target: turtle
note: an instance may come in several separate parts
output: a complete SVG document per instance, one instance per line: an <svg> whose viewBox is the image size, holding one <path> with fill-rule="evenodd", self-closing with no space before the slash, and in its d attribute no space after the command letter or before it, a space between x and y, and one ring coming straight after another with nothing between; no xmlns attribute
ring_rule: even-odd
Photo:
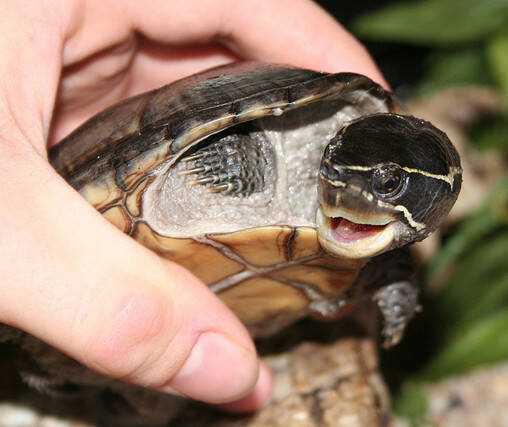
<svg viewBox="0 0 508 427"><path fill-rule="evenodd" d="M373 257L427 237L446 216L456 200L461 184L460 158L446 135L428 122L409 116L396 98L367 77L352 73L329 74L282 65L251 62L238 62L199 73L153 91L130 98L94 116L49 151L49 159L54 168L112 223L163 257L185 266L204 282L236 313L254 336L269 335L305 316L334 319L350 311L360 298L375 298L385 318L384 331L387 346L396 343L418 304L413 286L403 278L383 278L374 273L378 283L365 283L360 273Z"/></svg>
<svg viewBox="0 0 508 427"><path fill-rule="evenodd" d="M213 68L125 100L95 115L49 150L49 160L58 173L114 225L162 257L183 265L201 279L240 319L255 338L273 335L306 316L325 321L339 319L365 303L378 308L383 320L382 334L386 348L399 342L407 324L418 309L418 294L407 259L407 245L425 238L436 229L452 207L460 191L462 171L459 157L447 135L426 121L411 116L395 96L367 77L356 73L326 73L285 65L246 61ZM145 416L160 416L167 421L174 413L158 393L102 378L24 333L10 332L37 363L37 372L28 381L40 388L51 389L66 383L105 386L119 393ZM377 365L364 356L360 356L351 374L363 388ZM337 348L359 348L356 343Z"/></svg>

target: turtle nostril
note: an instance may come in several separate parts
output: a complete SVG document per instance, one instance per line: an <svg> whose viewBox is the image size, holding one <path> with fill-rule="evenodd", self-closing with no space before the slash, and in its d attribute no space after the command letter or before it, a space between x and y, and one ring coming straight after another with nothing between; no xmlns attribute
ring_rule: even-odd
<svg viewBox="0 0 508 427"><path fill-rule="evenodd" d="M320 173L329 180L332 181L340 181L344 178L344 173L343 169L339 166L330 162L324 161L321 165L320 169Z"/></svg>
<svg viewBox="0 0 508 427"><path fill-rule="evenodd" d="M332 168L332 173L333 173L339 178L343 178L345 174L345 172L343 168L336 164L333 164L331 170Z"/></svg>

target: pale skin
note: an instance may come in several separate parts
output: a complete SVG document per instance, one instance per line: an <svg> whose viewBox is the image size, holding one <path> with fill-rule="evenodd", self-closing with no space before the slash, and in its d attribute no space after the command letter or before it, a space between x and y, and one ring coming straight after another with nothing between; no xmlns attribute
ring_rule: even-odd
<svg viewBox="0 0 508 427"><path fill-rule="evenodd" d="M270 397L272 385L268 369L259 363L251 338L236 317L193 275L177 265L162 260L112 226L54 172L47 160L47 149L90 116L120 100L206 68L239 59L248 59L286 63L330 72L351 71L365 74L381 84L387 84L363 47L331 17L309 0L154 0L150 1L92 0L21 0L4 2L0 16L0 196L0 222L2 226L0 245L0 322L24 329L100 373L159 390L218 404L231 411L253 410L263 405Z"/></svg>

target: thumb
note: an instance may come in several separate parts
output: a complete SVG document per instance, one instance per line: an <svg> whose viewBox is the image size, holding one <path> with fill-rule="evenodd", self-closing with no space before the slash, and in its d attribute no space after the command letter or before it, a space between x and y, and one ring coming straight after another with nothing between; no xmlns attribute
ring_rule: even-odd
<svg viewBox="0 0 508 427"><path fill-rule="evenodd" d="M93 369L107 375L161 391L174 392L212 403L226 402L241 398L253 389L258 377L258 360L254 346L245 328L227 308L196 278L180 266L162 260L113 227L64 182L48 164L27 145L2 143L0 147L0 178L4 184L0 197L0 205L6 207L0 214L4 230L0 245L0 274L4 279L0 284L0 321L27 331ZM265 390L256 394L260 404L269 396L269 382L263 381Z"/></svg>

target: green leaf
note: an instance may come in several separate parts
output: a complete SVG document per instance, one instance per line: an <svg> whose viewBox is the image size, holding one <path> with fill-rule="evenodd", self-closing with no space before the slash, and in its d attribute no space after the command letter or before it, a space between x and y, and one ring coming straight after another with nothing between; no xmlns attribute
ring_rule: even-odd
<svg viewBox="0 0 508 427"><path fill-rule="evenodd" d="M487 49L488 58L490 62L492 70L502 94L503 100L503 109L507 118L508 118L508 32L505 32L494 37L488 42Z"/></svg>
<svg viewBox="0 0 508 427"><path fill-rule="evenodd" d="M508 230L502 231L498 230L491 238L484 238L482 242L477 242L466 254L456 266L454 272L443 291L439 295L435 307L435 318L441 325L441 335L447 336L461 334L475 322L496 311L508 305L508 265L505 260L508 253Z"/></svg>
<svg viewBox="0 0 508 427"><path fill-rule="evenodd" d="M475 147L481 151L496 150L500 152L500 154L508 154L508 117L499 115L492 117L487 117L474 124L469 130L469 134Z"/></svg>
<svg viewBox="0 0 508 427"><path fill-rule="evenodd" d="M447 242L431 267L431 274L444 268L455 267L444 289L437 295L430 311L430 317L437 329L440 350L428 363L418 376L418 380L432 380L462 372L479 365L493 363L508 358L508 265L506 256L508 251L508 178L504 178L492 191L484 205L469 217Z"/></svg>
<svg viewBox="0 0 508 427"><path fill-rule="evenodd" d="M484 364L491 364L508 358L508 308L503 309L475 323L471 328L456 336L447 344L442 346L442 350L428 363L418 376L419 380L433 380L452 375L464 372L474 367Z"/></svg>
<svg viewBox="0 0 508 427"><path fill-rule="evenodd" d="M428 410L427 393L425 386L420 383L414 382L408 382L403 387L399 395L395 396L395 399L393 403L393 410L395 414L413 420L413 426L416 421L424 417Z"/></svg>
<svg viewBox="0 0 508 427"><path fill-rule="evenodd" d="M359 36L379 40L385 40L426 45L445 45L474 42L482 40L497 32L505 29L508 24L508 0L425 0L425 1L402 3L390 5L379 11L363 15L353 23L353 29Z"/></svg>
<svg viewBox="0 0 508 427"><path fill-rule="evenodd" d="M446 243L427 269L425 282L431 282L435 275L448 268L456 262L465 252L468 248L472 247L488 233L498 227L508 225L508 214L507 210L508 202L508 177L505 177L493 188L483 206L478 209L465 220L457 231Z"/></svg>

